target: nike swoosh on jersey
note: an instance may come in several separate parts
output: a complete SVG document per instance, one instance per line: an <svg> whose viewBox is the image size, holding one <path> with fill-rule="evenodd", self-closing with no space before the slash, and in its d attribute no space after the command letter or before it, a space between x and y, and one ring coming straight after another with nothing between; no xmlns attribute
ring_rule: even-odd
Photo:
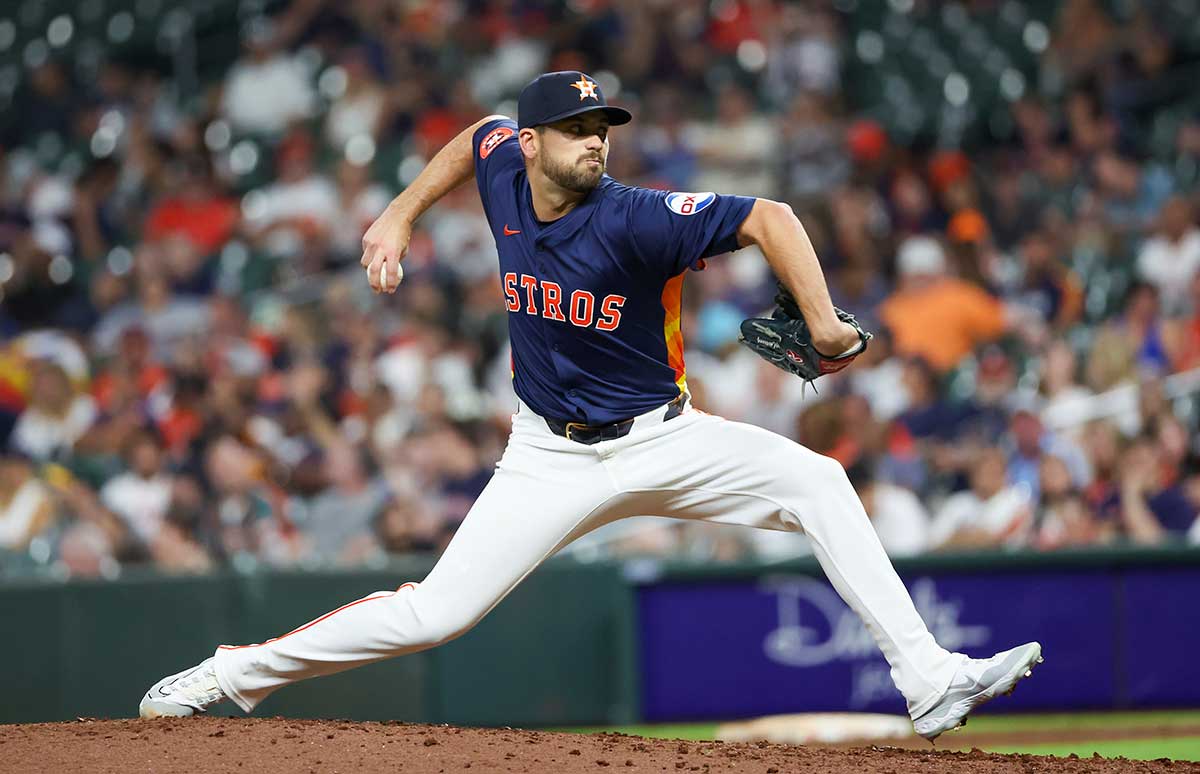
<svg viewBox="0 0 1200 774"><path fill-rule="evenodd" d="M509 236L522 233L520 230L511 230L505 223L503 230L505 236Z"/></svg>

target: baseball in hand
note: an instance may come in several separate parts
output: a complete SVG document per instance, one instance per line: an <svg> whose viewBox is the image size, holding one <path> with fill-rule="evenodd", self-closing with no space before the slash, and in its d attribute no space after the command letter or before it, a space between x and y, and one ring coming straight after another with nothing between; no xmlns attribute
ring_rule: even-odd
<svg viewBox="0 0 1200 774"><path fill-rule="evenodd" d="M403 280L404 272L402 264L397 261L395 265L395 272L394 276L389 276L389 261L384 260L380 269L380 286L386 291L395 290ZM394 280L389 283L389 279Z"/></svg>
<svg viewBox="0 0 1200 774"><path fill-rule="evenodd" d="M397 260L393 271L389 271L389 261L377 255L365 268L368 282L376 292L391 293L398 287L404 276L403 266ZM394 280L389 283L389 279Z"/></svg>
<svg viewBox="0 0 1200 774"><path fill-rule="evenodd" d="M391 293L396 290L403 278L403 269L399 264L407 252L411 231L411 224L402 211L389 207L369 228L363 238L363 254L360 264L366 269L368 282L376 292Z"/></svg>

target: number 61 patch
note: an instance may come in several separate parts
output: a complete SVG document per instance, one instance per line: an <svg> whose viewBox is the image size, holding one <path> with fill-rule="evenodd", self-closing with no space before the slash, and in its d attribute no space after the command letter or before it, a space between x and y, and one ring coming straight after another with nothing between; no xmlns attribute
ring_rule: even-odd
<svg viewBox="0 0 1200 774"><path fill-rule="evenodd" d="M695 214L703 210L715 201L716 195L712 192L691 193L683 192L674 192L667 195L664 202L668 209L676 214L686 216Z"/></svg>

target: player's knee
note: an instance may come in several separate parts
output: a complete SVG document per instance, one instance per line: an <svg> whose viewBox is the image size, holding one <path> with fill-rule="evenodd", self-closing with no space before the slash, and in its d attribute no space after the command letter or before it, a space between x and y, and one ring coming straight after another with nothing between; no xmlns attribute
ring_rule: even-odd
<svg viewBox="0 0 1200 774"><path fill-rule="evenodd" d="M814 485L839 487L850 484L843 465L835 459L813 451L799 444L790 441L786 447L781 447L768 457L790 472L787 478L795 480L809 490ZM796 471L801 471L802 475L797 478Z"/></svg>
<svg viewBox="0 0 1200 774"><path fill-rule="evenodd" d="M481 616L467 606L447 600L440 600L428 594L415 593L410 601L419 623L419 638L422 644L432 647L454 639L471 629Z"/></svg>
<svg viewBox="0 0 1200 774"><path fill-rule="evenodd" d="M425 637L432 646L440 645L455 639L470 630L475 624L477 619L467 616L448 613L436 617L428 622L424 630Z"/></svg>
<svg viewBox="0 0 1200 774"><path fill-rule="evenodd" d="M828 498L832 495L843 495L854 491L843 465L834 458L810 452L811 456L807 461L808 476L803 484L806 491L818 497Z"/></svg>
<svg viewBox="0 0 1200 774"><path fill-rule="evenodd" d="M846 470L842 464L837 460L829 457L821 456L823 472L822 476L828 486L836 490L844 491L853 491L853 487L850 481Z"/></svg>
<svg viewBox="0 0 1200 774"><path fill-rule="evenodd" d="M843 464L834 458L822 456L822 460L826 466L826 476L833 482L839 486L849 486L850 484L847 472Z"/></svg>
<svg viewBox="0 0 1200 774"><path fill-rule="evenodd" d="M827 517L841 517L847 510L840 505L856 495L844 468L837 460L805 450L805 456L802 461L802 475L793 474L787 479L786 492L781 494L780 501L798 515L805 530L810 530Z"/></svg>

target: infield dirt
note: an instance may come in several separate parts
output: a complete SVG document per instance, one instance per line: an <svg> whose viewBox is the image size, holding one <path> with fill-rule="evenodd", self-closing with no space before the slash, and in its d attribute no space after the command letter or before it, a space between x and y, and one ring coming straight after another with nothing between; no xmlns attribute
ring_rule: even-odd
<svg viewBox="0 0 1200 774"><path fill-rule="evenodd" d="M943 774L1031 774L1035 772L1136 772L1140 774L1200 774L1200 763L1092 758L1063 758L876 747L841 749L756 743L688 742L652 739L616 734L584 735L520 730L276 718L203 718L147 721L84 719L75 722L0 726L0 772L115 772L300 774L402 772L406 774L446 774L450 772L512 772L568 774L583 772L746 772L756 774L819 773Z"/></svg>

